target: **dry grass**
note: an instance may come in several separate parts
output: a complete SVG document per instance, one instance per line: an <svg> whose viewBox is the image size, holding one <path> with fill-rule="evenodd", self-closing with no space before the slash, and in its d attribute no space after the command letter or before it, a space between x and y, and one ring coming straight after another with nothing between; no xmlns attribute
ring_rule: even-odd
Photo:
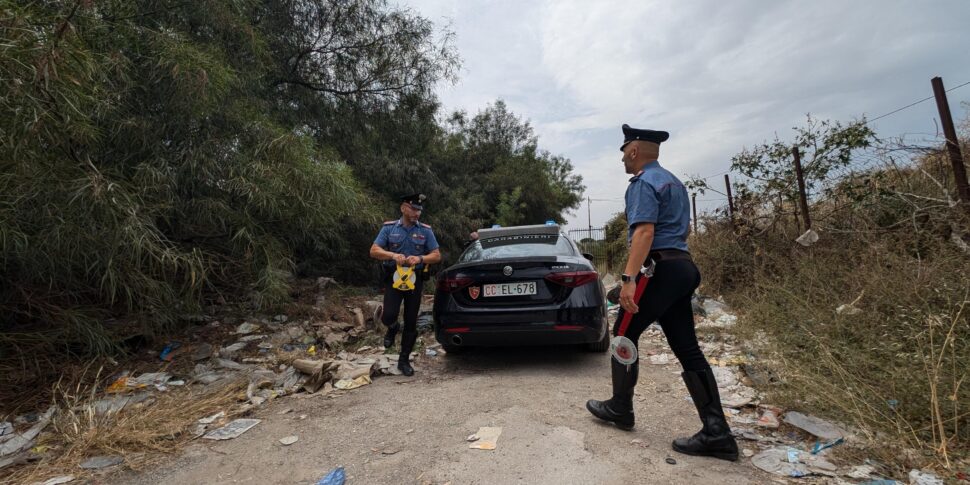
<svg viewBox="0 0 970 485"><path fill-rule="evenodd" d="M732 230L724 221L715 221L690 242L705 279L705 292L722 295L742 313L737 331L743 340L769 342L757 350L759 359L770 363L783 382L764 390L774 402L850 425L863 443L862 457L878 459L903 475L913 468L934 468L948 476L970 465L970 372L970 257L953 238L953 227L967 233L970 223L959 209L900 198L890 191L883 197L871 199L860 205L846 204L830 219L818 220L819 242L807 249L792 242L800 230L792 220L778 221L770 228ZM896 171L894 190L941 198L930 190L934 185L919 171ZM851 304L859 313L835 311L842 304ZM821 213L835 206L812 208Z"/></svg>
<svg viewBox="0 0 970 485"><path fill-rule="evenodd" d="M39 461L4 471L0 478L1 484L28 483L44 480L54 476L71 474L80 479L88 475L77 465L89 457L103 455L117 455L124 458L124 466L136 470L156 462L162 456L176 452L193 438L197 419L224 410L231 418L234 405L245 398L245 382L232 382L224 385L205 389L177 388L165 393L155 393L146 401L125 407L121 412L98 415L94 412L94 402L104 396L95 388L76 384L72 387L58 385L55 390L57 413L36 446L45 450Z"/></svg>

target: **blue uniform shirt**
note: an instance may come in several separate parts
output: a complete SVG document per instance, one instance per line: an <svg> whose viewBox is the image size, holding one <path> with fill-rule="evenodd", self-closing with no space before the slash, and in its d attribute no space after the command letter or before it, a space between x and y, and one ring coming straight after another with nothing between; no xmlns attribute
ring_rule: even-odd
<svg viewBox="0 0 970 485"><path fill-rule="evenodd" d="M632 238L635 226L640 223L655 223L655 233L651 250L670 249L688 250L687 241L690 224L690 204L686 188L672 173L660 166L659 161L654 161L645 166L641 172L631 178L625 196L627 221L629 225L628 234L628 245Z"/></svg>
<svg viewBox="0 0 970 485"><path fill-rule="evenodd" d="M405 227L401 219L394 221L385 222L373 243L386 250L406 256L424 256L440 247L432 230L431 226L419 222L410 228ZM395 264L393 260L383 262L383 264L390 266ZM422 268L424 264L419 264L416 268Z"/></svg>

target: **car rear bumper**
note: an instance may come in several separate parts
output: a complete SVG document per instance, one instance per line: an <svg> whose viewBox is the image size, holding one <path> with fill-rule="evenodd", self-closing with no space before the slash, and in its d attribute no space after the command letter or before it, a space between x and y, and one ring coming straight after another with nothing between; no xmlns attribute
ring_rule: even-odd
<svg viewBox="0 0 970 485"><path fill-rule="evenodd" d="M607 330L606 319L601 307L579 308L521 312L511 311L485 311L477 312L463 311L459 313L439 313L435 319L435 334L438 342L454 345L473 346L542 345L576 344L593 343L600 341Z"/></svg>

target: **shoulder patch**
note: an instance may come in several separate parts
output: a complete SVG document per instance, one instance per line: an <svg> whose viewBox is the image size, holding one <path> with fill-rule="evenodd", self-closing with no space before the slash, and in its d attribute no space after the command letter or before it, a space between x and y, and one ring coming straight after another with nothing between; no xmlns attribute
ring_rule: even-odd
<svg viewBox="0 0 970 485"><path fill-rule="evenodd" d="M398 221L396 220L392 220L390 221L386 221L382 224L385 225L391 225L396 223Z"/></svg>
<svg viewBox="0 0 970 485"><path fill-rule="evenodd" d="M419 222L420 226L424 228L430 229L433 227L429 225L421 222Z"/></svg>

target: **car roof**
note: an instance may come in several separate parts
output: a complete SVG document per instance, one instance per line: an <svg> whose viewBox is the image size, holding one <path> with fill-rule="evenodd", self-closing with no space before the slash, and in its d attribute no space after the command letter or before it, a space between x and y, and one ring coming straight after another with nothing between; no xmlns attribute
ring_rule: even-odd
<svg viewBox="0 0 970 485"><path fill-rule="evenodd" d="M563 235L560 230L559 226L554 224L542 224L540 225L531 225L504 227L497 228L481 229L478 231L479 239L486 239L516 235Z"/></svg>

